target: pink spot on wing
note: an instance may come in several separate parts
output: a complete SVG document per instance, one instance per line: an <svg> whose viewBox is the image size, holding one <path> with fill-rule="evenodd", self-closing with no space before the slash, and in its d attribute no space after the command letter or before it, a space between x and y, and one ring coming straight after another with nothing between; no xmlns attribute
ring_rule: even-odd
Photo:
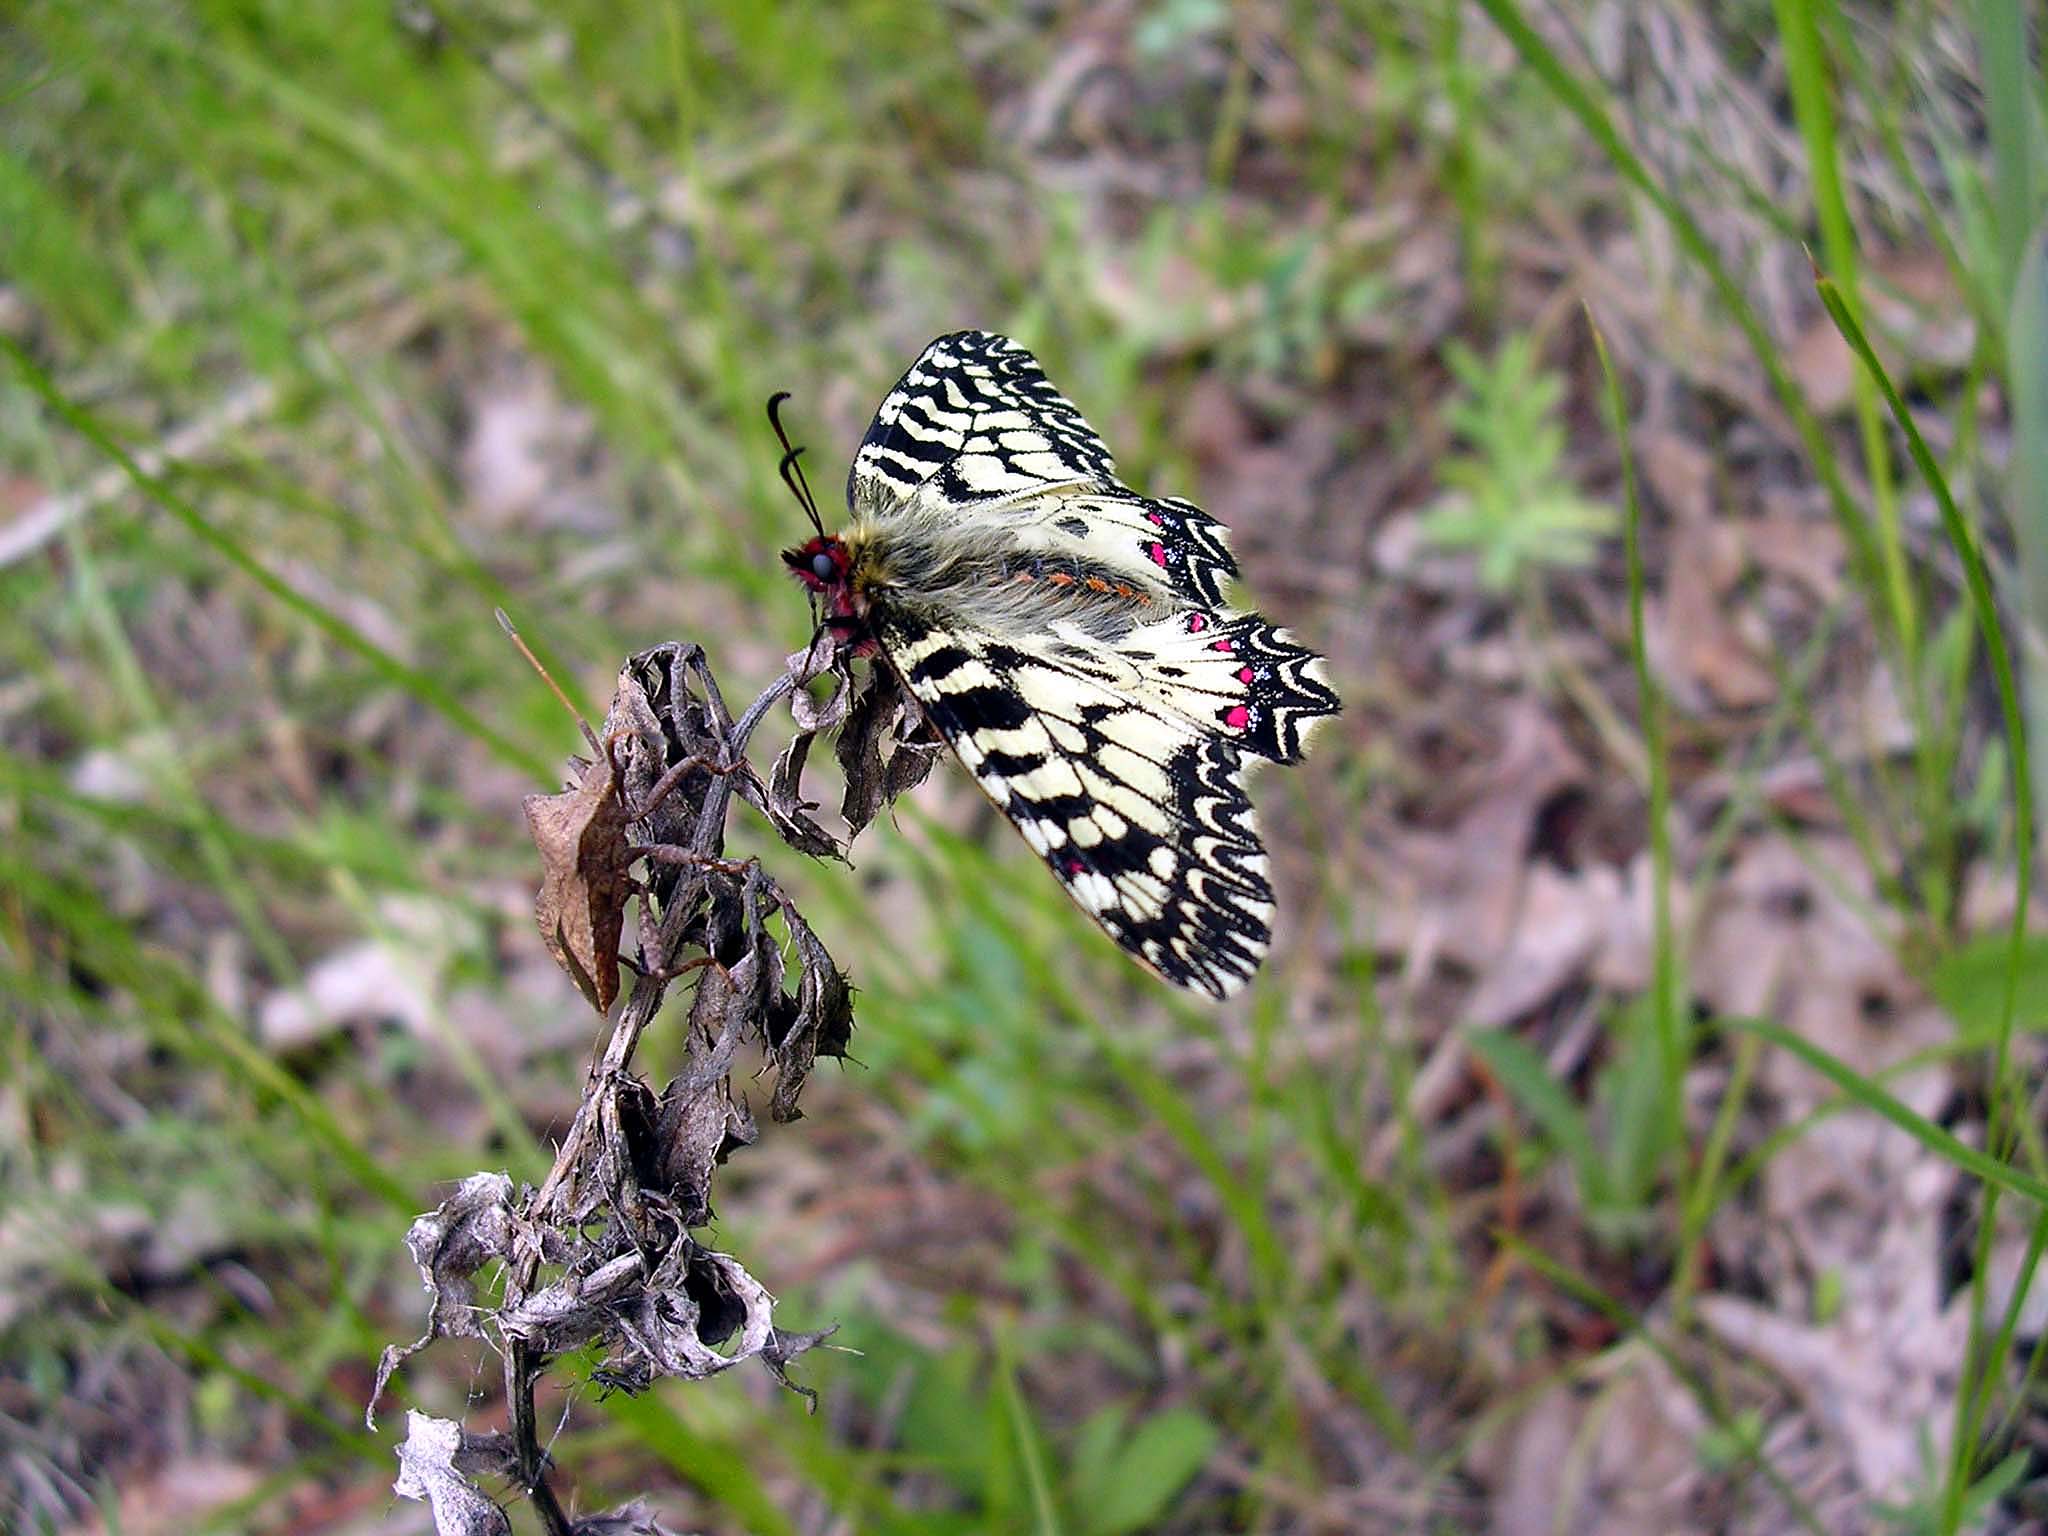
<svg viewBox="0 0 2048 1536"><path fill-rule="evenodd" d="M1254 680L1254 671L1250 666L1239 668L1237 675L1239 681L1249 684Z"/></svg>
<svg viewBox="0 0 2048 1536"><path fill-rule="evenodd" d="M1077 857L1070 857L1065 863L1066 873L1076 876L1084 872L1085 867L1083 861Z"/></svg>
<svg viewBox="0 0 2048 1536"><path fill-rule="evenodd" d="M1187 624L1188 631L1192 633L1199 633L1207 627L1208 623L1206 616L1200 613L1194 613L1189 616Z"/></svg>
<svg viewBox="0 0 2048 1536"><path fill-rule="evenodd" d="M1168 562L1163 544L1155 542L1149 546L1149 555L1155 563L1163 568Z"/></svg>
<svg viewBox="0 0 2048 1536"><path fill-rule="evenodd" d="M1144 514L1148 520L1156 525L1164 526L1164 519L1160 513L1154 511Z"/></svg>
<svg viewBox="0 0 2048 1536"><path fill-rule="evenodd" d="M1234 642L1228 636L1211 643L1211 649L1224 652L1230 652L1234 650Z"/></svg>
<svg viewBox="0 0 2048 1536"><path fill-rule="evenodd" d="M1228 728L1242 730L1249 724L1250 710L1245 705L1236 705L1225 712L1224 721Z"/></svg>

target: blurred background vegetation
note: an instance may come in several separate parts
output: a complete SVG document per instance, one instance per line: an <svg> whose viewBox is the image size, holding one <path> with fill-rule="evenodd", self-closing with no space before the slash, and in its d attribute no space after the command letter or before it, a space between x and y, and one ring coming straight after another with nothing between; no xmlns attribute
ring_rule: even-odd
<svg viewBox="0 0 2048 1536"><path fill-rule="evenodd" d="M744 1256L791 1326L842 1325L798 1370L823 1396L815 1418L753 1367L634 1399L570 1390L553 1450L583 1511L643 1492L675 1529L711 1532L2020 1531L2048 1523L2043 1095L2048 952L2023 936L2031 783L2007 657L2048 601L2048 162L2039 12L2013 0L1971 4L1196 0L850 4L17 0L0 29L0 993L0 1524L29 1531L425 1531L427 1515L390 1497L396 1410L361 1428L372 1360L423 1312L404 1226L477 1166L535 1178L574 1106L597 1025L539 945L520 795L556 786L575 731L490 620L501 604L594 716L624 655L670 637L703 642L730 693L750 698L809 631L773 550L800 532L759 407L778 388L826 486L895 376L932 335L985 326L1032 346L1142 489L1191 495L1233 526L1251 597L1329 655L1347 709L1307 767L1260 780L1283 929L1257 989L1223 1010L1165 993L1096 934L952 770L855 845L855 869L775 863L860 989L856 1057L724 1173L712 1241ZM497 1372L444 1346L401 1378L406 1401L489 1423Z"/></svg>

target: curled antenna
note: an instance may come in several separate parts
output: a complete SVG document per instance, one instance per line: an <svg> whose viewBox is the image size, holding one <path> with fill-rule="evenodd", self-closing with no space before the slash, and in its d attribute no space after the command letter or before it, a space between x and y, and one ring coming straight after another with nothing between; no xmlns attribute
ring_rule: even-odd
<svg viewBox="0 0 2048 1536"><path fill-rule="evenodd" d="M785 452L778 468L782 481L803 508L817 533L822 537L825 533L816 502L799 463L804 448L793 446L779 418L779 404L790 397L789 391L776 391L768 400L766 410L771 426Z"/></svg>

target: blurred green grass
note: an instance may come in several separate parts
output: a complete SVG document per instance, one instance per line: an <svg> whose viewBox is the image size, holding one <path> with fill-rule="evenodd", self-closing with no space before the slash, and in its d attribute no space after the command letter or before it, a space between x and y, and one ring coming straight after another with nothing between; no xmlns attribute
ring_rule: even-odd
<svg viewBox="0 0 2048 1536"><path fill-rule="evenodd" d="M436 1184L486 1162L534 1177L545 1140L461 1028L430 1020L445 1076L399 1031L362 1031L279 1062L206 964L214 934L253 983L289 989L334 944L387 926L386 898L418 896L473 919L443 959L487 992L529 935L505 895L533 878L515 802L575 741L489 618L501 603L579 697L600 704L617 658L672 635L704 641L732 692L763 682L806 622L771 553L793 530L758 409L787 387L821 488L916 345L961 324L1009 330L1035 349L1144 486L1193 492L1202 469L1174 414L1205 371L1285 412L1313 404L1345 350L1408 321L1389 285L1401 241L1353 225L1361 175L1434 198L1469 284L1457 328L1481 338L1532 323L1502 277L1504 252L1544 217L1541 184L1596 162L1640 191L1632 216L1677 240L1680 268L1778 398L1857 560L1859 612L1893 659L1919 730L1909 785L1839 793L1888 892L1937 954L1959 941L1965 714L1943 703L1976 654L1933 622L1954 599L1900 533L1881 393L1859 382L1855 435L1833 433L1806 401L1735 260L1706 230L1715 195L1769 197L1636 152L1621 102L1516 1L1308 8L1151 4L1127 40L1148 91L1109 194L1043 174L1019 147L1038 92L1085 62L1086 33L1026 10L956 13L909 3L544 8L27 3L15 8L0 69L0 324L19 349L0 406L0 461L22 485L68 492L258 387L266 406L90 504L0 578L10 724L0 777L12 826L0 871L14 1097L35 1129L3 1147L9 1191L61 1233L75 1212L214 1210L264 1283L193 1320L163 1314L121 1265L79 1253L67 1279L99 1305L14 1329L26 1377L57 1391L82 1359L151 1345L182 1364L223 1446L261 1412L282 1426L276 1485L385 1475L389 1443L358 1430L365 1364L417 1311L398 1237ZM799 1326L838 1317L863 1353L803 1362L833 1409L815 1422L733 1380L578 1414L575 1440L631 1494L660 1462L694 1485L711 1529L790 1531L812 1497L879 1531L1318 1528L1287 1495L1334 1496L1345 1475L1320 1420L1366 1426L1419 1467L1414 1509L1457 1498L1442 1425L1415 1422L1412 1361L1467 1349L1476 1272L1404 1100L1421 1048L1385 1028L1354 868L1331 855L1360 805L1362 741L1338 728L1308 782L1261 787L1271 840L1325 851L1290 916L1297 935L1243 1012L1219 1017L1131 974L1009 841L917 809L863 839L857 872L795 870L792 882L862 989L857 1069L813 1092L870 1098L908 1157L977 1192L996 1225L931 1282L948 1306L898 1319L829 1274L782 1297ZM1609 1225L1591 1248L1683 1250L1744 1171L1685 1139L1680 1067L1706 1033L1680 1024L1667 934L1655 1007L1616 1003L1608 1094L1637 1145L1600 1148L1530 1051L1488 1054L1543 1149L1571 1163ZM474 525L456 459L476 384L534 358L556 400L589 415L597 520ZM1815 164L1886 149L1929 206L1971 208L1974 182L1929 189L1912 80L1878 82L1836 7L1786 2L1754 27L1787 41L1799 133ZM1994 215L1939 231L1961 288L1998 316L2043 179L2026 171L2035 100L2002 109ZM739 1159L717 1229L769 1285L791 1221ZM1852 313L1867 305L1838 173L1809 225ZM1296 119L1254 128L1245 101L1264 41L1291 60ZM527 1064L572 1082L581 1061L518 995L500 997L504 1028L554 1040ZM1995 1043L1994 1092L2024 1104L2009 1001L1976 1038ZM1428 399L1429 341L1393 348L1384 394ZM96 755L142 775L126 803L81 791L75 768ZM1302 592L1299 627L1331 634L1367 595ZM2039 1136L1994 1147L2018 1199L2041 1177ZM1947 1530L1980 1472L1967 1445L1939 1478ZM1957 1389L1974 1404L2016 1348L2007 1326ZM1986 324L1971 376L2034 353ZM1991 472L1965 433L1941 473L1975 484ZM1190 51L1227 58L1220 95L1188 82ZM212 1530L263 1526L261 1495L216 1514ZM1809 684L1794 677L1779 710L1810 730ZM1110 1167L1124 1198L1048 1173ZM1642 728L1647 781L1665 783L1664 741ZM459 1403L461 1380L418 1371L420 1393ZM2014 846L1992 779L1992 856ZM919 1476L950 1489L950 1509L921 1508ZM1391 1156L1364 1157L1392 1115Z"/></svg>

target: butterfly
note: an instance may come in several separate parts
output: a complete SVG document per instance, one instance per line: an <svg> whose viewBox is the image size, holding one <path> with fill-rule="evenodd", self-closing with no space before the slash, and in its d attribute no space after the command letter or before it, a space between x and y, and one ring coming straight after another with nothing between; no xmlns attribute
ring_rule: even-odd
<svg viewBox="0 0 2048 1536"><path fill-rule="evenodd" d="M1025 349L1000 334L965 330L932 341L884 398L851 466L846 491L851 522L839 533L826 532L771 402L770 415L785 449L782 474L809 513L817 536L781 553L838 641L893 668L948 746L1080 907L1125 951L1164 980L1222 999L1249 981L1269 947L1274 897L1244 778L1252 761L1297 762L1313 725L1340 710L1319 658L1262 617L1230 607L1222 583L1238 574L1222 525L1188 500L1144 497L1116 480L1111 452Z"/></svg>

